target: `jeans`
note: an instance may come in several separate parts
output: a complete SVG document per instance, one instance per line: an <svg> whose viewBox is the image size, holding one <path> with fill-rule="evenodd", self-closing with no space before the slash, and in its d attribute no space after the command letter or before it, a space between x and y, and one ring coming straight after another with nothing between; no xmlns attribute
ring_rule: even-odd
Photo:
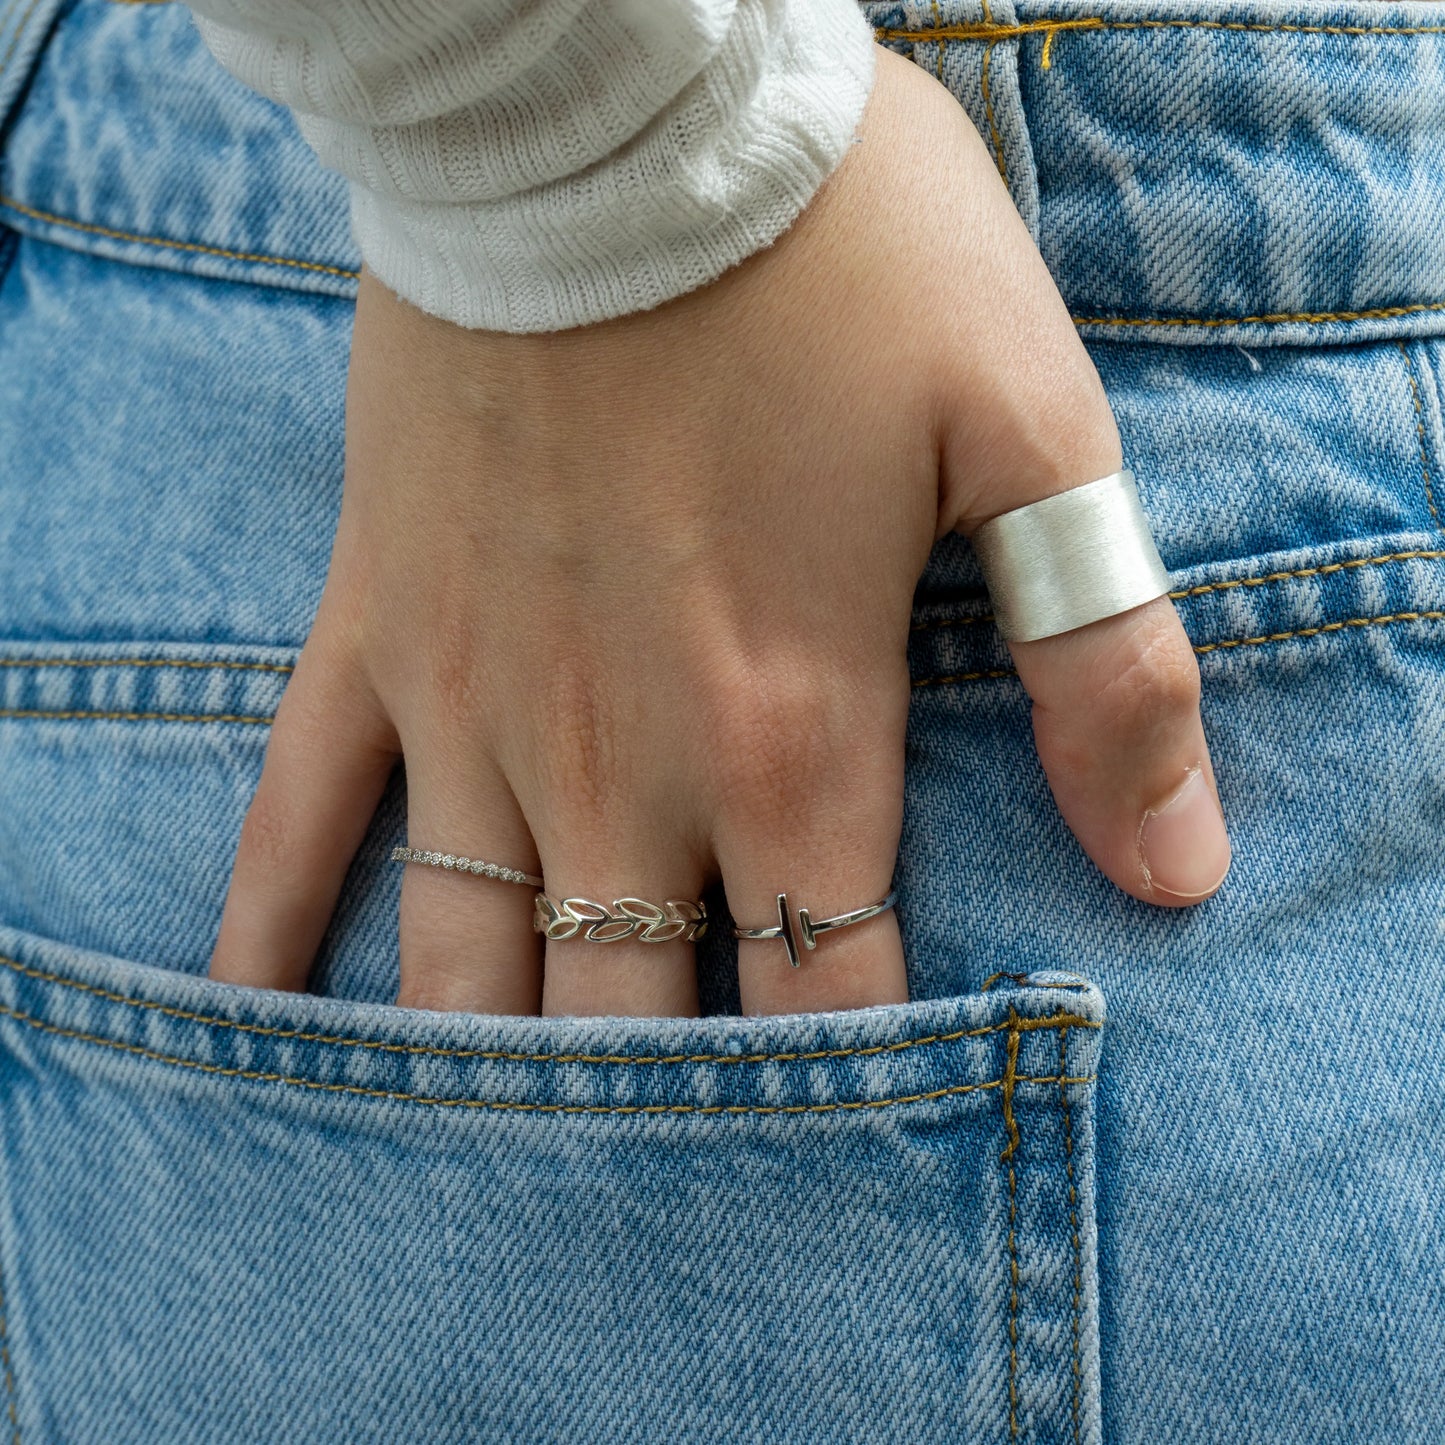
<svg viewBox="0 0 1445 1445"><path fill-rule="evenodd" d="M216 67L179 4L0 0L0 1439L19 1442L500 1441L1436 1442L1445 1433L1445 366L1445 10L1427 0L915 0L864 4L880 40L934 73L969 111L1055 278L1105 384L1203 676L1203 713L1236 858L1220 894L1181 912L1135 902L1096 872L1056 814L1032 747L1028 710L965 540L940 540L917 590L899 910L913 1002L848 1012L742 1018L722 895L700 957L701 1019L539 1019L432 1013L393 1006L406 775L399 765L353 866L305 995L246 990L203 977L271 719L316 610L341 497L343 389L357 267L341 180L319 169L289 117Z"/></svg>

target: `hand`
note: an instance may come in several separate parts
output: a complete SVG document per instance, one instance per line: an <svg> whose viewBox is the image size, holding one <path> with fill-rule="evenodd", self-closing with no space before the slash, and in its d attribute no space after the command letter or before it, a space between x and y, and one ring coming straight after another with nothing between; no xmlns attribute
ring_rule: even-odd
<svg viewBox="0 0 1445 1445"><path fill-rule="evenodd" d="M654 310L558 334L470 332L415 310L363 275L352 350L343 502L324 597L275 719L259 786L245 820L210 973L221 980L300 990L397 754L406 759L409 842L541 873L555 896L696 899L719 874L738 922L766 925L782 888L820 917L880 899L889 889L901 831L912 592L938 537L1119 469L1121 444L1102 384L968 114L926 71L884 49L858 143L781 240L708 285ZM1170 601L1165 598L1065 635L1011 647L1032 706L1038 751L1062 814L1097 867L1132 896L1168 906L1198 901L1222 882L1230 855L1199 715L1198 665ZM409 864L401 897L401 1005L495 1013L687 1015L698 1009L693 945L544 941L531 927L533 889ZM908 998L895 913L828 934L795 971L775 940L739 943L740 998L747 1013L856 1007Z"/></svg>

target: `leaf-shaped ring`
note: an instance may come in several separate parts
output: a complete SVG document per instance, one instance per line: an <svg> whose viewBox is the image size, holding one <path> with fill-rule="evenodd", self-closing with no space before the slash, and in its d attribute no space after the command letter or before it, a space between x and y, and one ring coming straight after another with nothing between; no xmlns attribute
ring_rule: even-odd
<svg viewBox="0 0 1445 1445"><path fill-rule="evenodd" d="M636 937L639 942L691 941L705 936L707 921L705 905L700 901L670 899L661 904L633 897L614 900L610 905L578 897L557 899L545 893L537 893L532 927L554 941L580 936L592 942L614 942Z"/></svg>

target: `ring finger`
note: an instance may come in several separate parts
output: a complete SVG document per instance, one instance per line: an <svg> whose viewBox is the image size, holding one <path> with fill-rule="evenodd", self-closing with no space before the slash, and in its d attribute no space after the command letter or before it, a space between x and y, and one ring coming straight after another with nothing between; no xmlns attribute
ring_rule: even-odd
<svg viewBox="0 0 1445 1445"><path fill-rule="evenodd" d="M400 908L401 971L398 1004L409 1007L502 1014L538 1014L542 1001L542 944L531 923L536 888L461 869L408 862L402 888ZM448 758L420 744L406 752L408 792L408 843L415 848L501 865L536 876L540 871L534 842L514 796L495 764L484 757Z"/></svg>

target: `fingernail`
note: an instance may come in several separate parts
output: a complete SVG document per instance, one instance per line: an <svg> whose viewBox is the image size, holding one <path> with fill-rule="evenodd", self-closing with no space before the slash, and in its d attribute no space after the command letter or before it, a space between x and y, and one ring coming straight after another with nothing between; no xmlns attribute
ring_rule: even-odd
<svg viewBox="0 0 1445 1445"><path fill-rule="evenodd" d="M1151 890L1181 899L1200 899L1217 889L1230 867L1231 851L1220 809L1201 768L1196 767L1164 803L1143 813L1138 838L1141 865Z"/></svg>

